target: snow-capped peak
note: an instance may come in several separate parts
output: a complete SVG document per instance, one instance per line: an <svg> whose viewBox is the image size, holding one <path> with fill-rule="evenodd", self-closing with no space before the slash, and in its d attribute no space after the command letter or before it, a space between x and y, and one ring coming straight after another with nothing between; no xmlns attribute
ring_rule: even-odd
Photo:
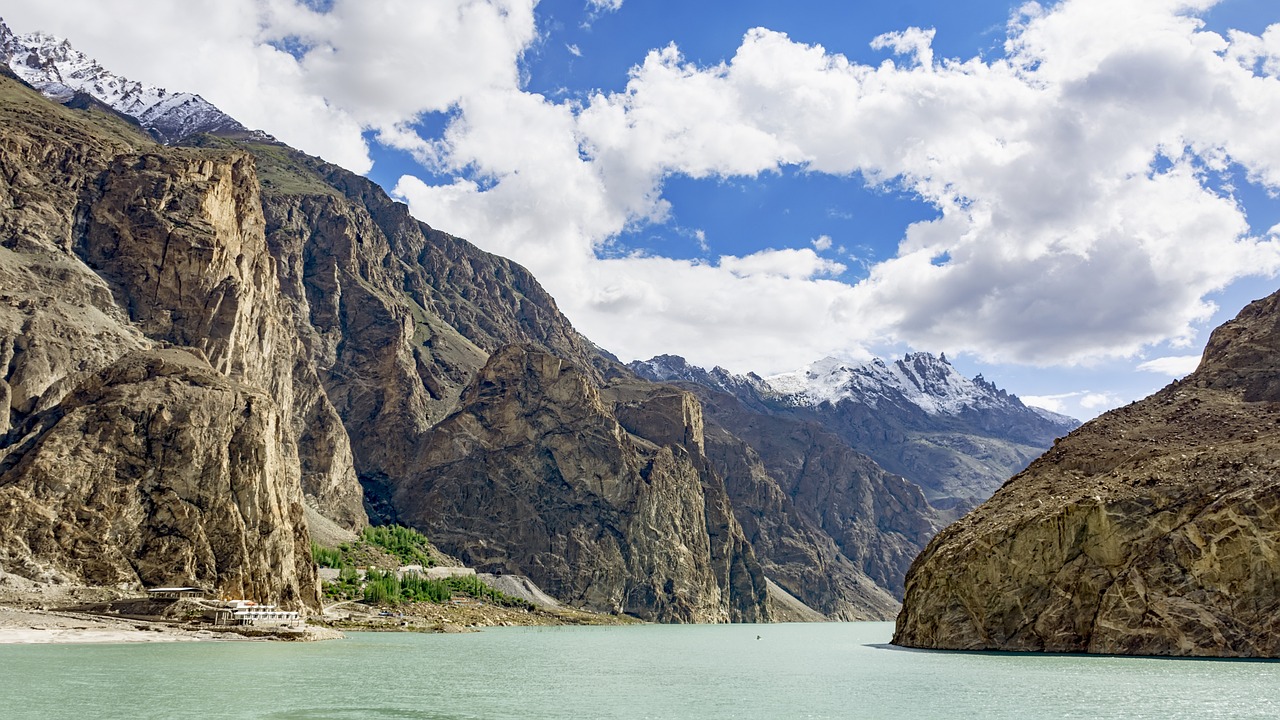
<svg viewBox="0 0 1280 720"><path fill-rule="evenodd" d="M769 388L796 405L816 405L826 402L836 403L845 399L853 399L875 407L881 400L904 400L919 407L930 415L955 415L965 408L987 408L1018 401L980 377L969 379L954 369L944 355L936 357L928 353L913 353L892 362L877 358L861 363L851 363L828 357L796 371L765 378Z"/></svg>
<svg viewBox="0 0 1280 720"><path fill-rule="evenodd" d="M16 35L0 20L0 59L18 76L54 101L66 103L78 92L84 93L123 114L133 118L162 142L172 143L194 134L210 132L219 133L251 134L267 140L271 138L263 133L251 133L241 124L198 95L190 93L175 93L125 78L106 70L98 62L76 49L66 40L41 32Z"/></svg>

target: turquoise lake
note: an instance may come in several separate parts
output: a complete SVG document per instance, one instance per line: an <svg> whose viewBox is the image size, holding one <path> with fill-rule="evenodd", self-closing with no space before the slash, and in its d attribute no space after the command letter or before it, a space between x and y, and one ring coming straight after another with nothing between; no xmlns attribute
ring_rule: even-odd
<svg viewBox="0 0 1280 720"><path fill-rule="evenodd" d="M921 652L886 647L893 628L891 623L767 625L501 628L456 635L354 633L344 640L319 643L197 643L0 646L0 718L320 718L329 719L388 718L456 720L508 718L1280 718L1280 663Z"/></svg>

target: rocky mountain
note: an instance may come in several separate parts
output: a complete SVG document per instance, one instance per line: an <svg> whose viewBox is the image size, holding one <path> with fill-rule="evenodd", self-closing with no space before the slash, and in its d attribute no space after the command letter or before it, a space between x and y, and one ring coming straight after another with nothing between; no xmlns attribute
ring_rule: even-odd
<svg viewBox="0 0 1280 720"><path fill-rule="evenodd" d="M738 518L769 578L811 607L832 618L859 619L893 611L902 592L902 579L910 562L940 525L936 514L917 485L887 472L816 423L757 412L734 396L695 385L681 385L699 397L705 412L707 453L717 471L723 475Z"/></svg>
<svg viewBox="0 0 1280 720"><path fill-rule="evenodd" d="M0 47L15 74L0 78L0 200L0 421L0 569L35 579L123 586L190 584L297 605L316 603L308 530L397 521L425 530L442 549L482 571L523 575L571 605L663 621L763 621L779 618L886 618L896 612L906 566L940 524L920 488L884 470L794 403L762 394L764 380L720 373L720 391L696 384L678 388L641 379L577 332L525 268L419 222L370 181L249 131L202 102L116 77L63 42L39 34L16 37L0 24Z"/></svg>
<svg viewBox="0 0 1280 720"><path fill-rule="evenodd" d="M980 376L971 379L962 375L942 356L918 352L892 362L877 359L859 364L828 358L795 372L764 378L754 374L736 375L718 367L709 371L690 366L681 358L668 355L630 364L633 371L651 380L690 383L732 395L746 407L764 414L815 423L885 469L922 487L931 505L952 516L985 500L1008 478L1080 423L1071 418L1030 407Z"/></svg>
<svg viewBox="0 0 1280 720"><path fill-rule="evenodd" d="M913 647L1159 655L1280 657L1280 297L1278 293L1251 304L1212 334L1197 371L1145 399L1105 414L1070 434L973 512L938 535L911 568L894 643Z"/></svg>
<svg viewBox="0 0 1280 720"><path fill-rule="evenodd" d="M552 595L576 605L617 613L628 612L649 619L694 622L767 621L765 577L734 518L721 479L712 472L704 456L701 408L689 395L649 383L609 384L602 390L582 368L530 345L508 345L494 353L460 400L460 409L435 427L423 447L414 481L398 485L392 502L403 520L426 529L445 547L454 548L469 565L505 573L530 574Z"/></svg>
<svg viewBox="0 0 1280 720"><path fill-rule="evenodd" d="M256 136L260 139L270 139L265 134L252 132L198 95L171 92L121 77L108 71L93 59L76 50L65 40L39 32L16 35L0 20L0 61L30 85L56 101L66 103L88 96L139 124L161 143L175 143L201 133Z"/></svg>

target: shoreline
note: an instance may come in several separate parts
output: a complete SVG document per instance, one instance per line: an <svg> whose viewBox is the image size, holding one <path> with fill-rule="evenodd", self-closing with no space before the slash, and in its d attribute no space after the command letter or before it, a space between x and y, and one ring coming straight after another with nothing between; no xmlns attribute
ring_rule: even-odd
<svg viewBox="0 0 1280 720"><path fill-rule="evenodd" d="M343 631L372 632L462 633L479 631L487 627L631 624L638 620L564 609L517 610L491 605L417 605L404 608L402 612L389 612L356 603L340 603L346 608L328 607L326 612L310 617L305 627L299 631L220 627L130 617L110 616L67 608L62 609L25 602L5 602L0 599L0 645L153 643L158 642L308 642L344 638Z"/></svg>

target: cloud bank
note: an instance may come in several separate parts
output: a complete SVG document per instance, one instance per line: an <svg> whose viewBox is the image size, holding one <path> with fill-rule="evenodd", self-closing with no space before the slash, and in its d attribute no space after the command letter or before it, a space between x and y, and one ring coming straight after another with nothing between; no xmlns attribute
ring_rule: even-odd
<svg viewBox="0 0 1280 720"><path fill-rule="evenodd" d="M245 123L361 173L369 169L368 137L410 152L453 182L435 185L407 175L394 188L420 218L529 266L585 334L627 359L674 351L702 364L774 373L829 354L855 355L885 343L973 354L989 361L1056 365L1132 356L1157 343L1187 344L1215 309L1205 297L1242 277L1280 271L1277 231L1254 233L1225 176L1234 170L1271 191L1280 190L1280 24L1257 35L1208 33L1196 17L1212 0L1067 0L1047 8L1030 2L1010 18L1004 58L959 60L934 57L932 28L907 28L868 40L885 58L870 66L763 27L748 31L731 59L709 67L690 64L675 45L654 49L634 67L624 90L573 100L552 100L522 89L520 62L539 40L534 0L339 0L316 6L281 0L163 2L64 0L55 12L36 0L19 0L4 11L15 30L43 29L63 35L122 74L164 86L199 92ZM619 232L669 217L662 186L667 177L746 178L786 170L866 177L869 183L913 192L936 208L938 218L906 227L896 253L851 283L827 243L798 236L790 246L708 262L615 253L609 243ZM453 119L441 137L419 136L415 121L432 111L449 111ZM594 11L625 11L621 2L592 0Z"/></svg>

